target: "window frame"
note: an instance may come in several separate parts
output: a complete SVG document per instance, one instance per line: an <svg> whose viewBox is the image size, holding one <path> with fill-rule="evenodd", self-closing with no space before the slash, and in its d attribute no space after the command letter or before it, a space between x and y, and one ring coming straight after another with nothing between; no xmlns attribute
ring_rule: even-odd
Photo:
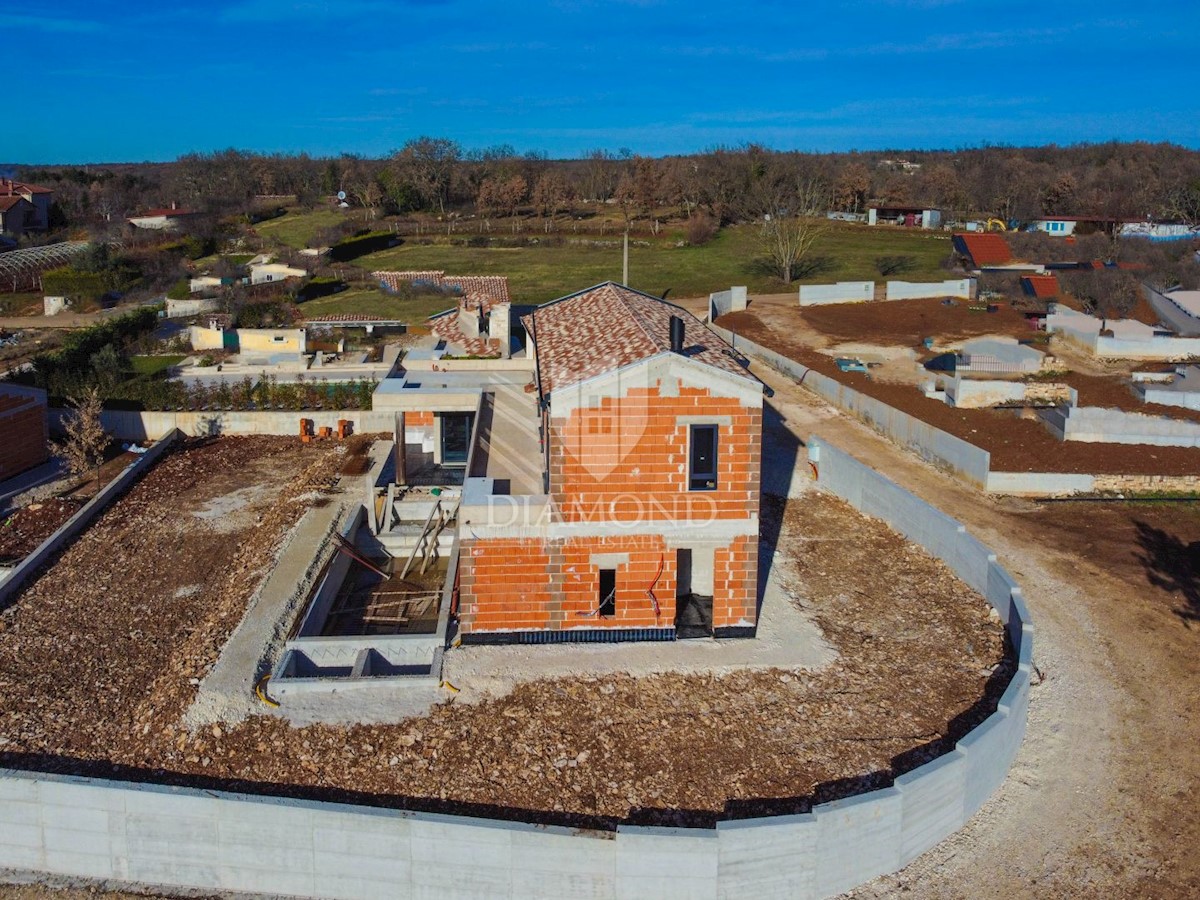
<svg viewBox="0 0 1200 900"><path fill-rule="evenodd" d="M698 423L689 425L687 466L688 486L688 491L713 491L719 488L720 425L716 423ZM698 430L710 431L712 435L711 450L712 459L711 464L711 472L695 470L695 460L696 438Z"/></svg>

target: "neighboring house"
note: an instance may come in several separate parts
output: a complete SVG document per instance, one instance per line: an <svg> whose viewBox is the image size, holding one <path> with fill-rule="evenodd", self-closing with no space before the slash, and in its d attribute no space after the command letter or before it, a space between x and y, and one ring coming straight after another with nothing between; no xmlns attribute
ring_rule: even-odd
<svg viewBox="0 0 1200 900"><path fill-rule="evenodd" d="M128 219L129 224L136 228L150 230L176 230L184 226L189 220L198 215L197 212L178 208L173 202L170 208L152 209Z"/></svg>
<svg viewBox="0 0 1200 900"><path fill-rule="evenodd" d="M298 355L307 353L306 333L304 329L228 329L220 321L214 320L207 326L192 326L189 330L189 336L193 349L198 352L208 350L228 350L245 354L254 353Z"/></svg>
<svg viewBox="0 0 1200 900"><path fill-rule="evenodd" d="M1157 242L1181 240L1200 240L1200 226L1194 226L1181 223L1157 222L1128 222L1121 225L1120 236L1124 238L1142 238Z"/></svg>
<svg viewBox="0 0 1200 900"><path fill-rule="evenodd" d="M1116 229L1123 229L1125 223L1115 218L1088 216L1048 216L1032 220L1024 230L1031 231L1038 231L1057 237L1068 237L1077 234L1091 234L1099 232L1110 234Z"/></svg>
<svg viewBox="0 0 1200 900"><path fill-rule="evenodd" d="M454 303L446 312L430 318L428 324L435 335L447 343L448 352L454 355L487 358L508 358L511 346L511 305L507 276L446 276L444 271L432 271L373 272L383 291L394 293L407 283L418 289L428 288L447 291L447 305Z"/></svg>
<svg viewBox="0 0 1200 900"><path fill-rule="evenodd" d="M404 378L388 379L375 393L373 409L403 412L398 471L406 473L432 450L437 466L463 469L462 498L458 514L458 611L461 640L471 643L644 640L667 640L687 636L752 636L757 628L760 476L763 387L733 350L684 309L615 283L605 283L539 307L523 319L530 341L528 359L452 362L406 357Z"/></svg>
<svg viewBox="0 0 1200 900"><path fill-rule="evenodd" d="M1021 286L1024 293L1029 297L1042 300L1052 300L1058 297L1060 291L1060 287L1057 277L1052 274L1034 274L1021 276Z"/></svg>
<svg viewBox="0 0 1200 900"><path fill-rule="evenodd" d="M47 397L44 391L0 381L0 443L0 481L45 462L49 457L47 409Z"/></svg>
<svg viewBox="0 0 1200 900"><path fill-rule="evenodd" d="M942 210L917 207L887 207L877 206L867 209L867 224L872 226L882 224L892 224L907 227L917 227L927 229L933 229L940 228L942 219Z"/></svg>
<svg viewBox="0 0 1200 900"><path fill-rule="evenodd" d="M251 262L250 267L250 283L254 285L284 281L288 279L305 277L309 274L305 269L288 266L286 264L271 262L263 262L257 263Z"/></svg>
<svg viewBox="0 0 1200 900"><path fill-rule="evenodd" d="M952 242L956 252L962 257L966 268L976 271L1005 271L1043 273L1046 266L1015 259L1007 242L1001 234L988 232L953 233Z"/></svg>
<svg viewBox="0 0 1200 900"><path fill-rule="evenodd" d="M0 179L0 232L17 238L30 231L44 231L49 228L50 212L53 196L52 189L6 179Z"/></svg>

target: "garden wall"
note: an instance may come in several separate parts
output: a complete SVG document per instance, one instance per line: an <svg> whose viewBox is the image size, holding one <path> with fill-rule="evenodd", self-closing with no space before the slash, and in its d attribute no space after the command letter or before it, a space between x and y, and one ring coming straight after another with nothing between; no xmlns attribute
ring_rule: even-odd
<svg viewBox="0 0 1200 900"><path fill-rule="evenodd" d="M911 450L930 463L959 477L978 488L986 488L991 455L986 451L903 412L848 387L797 362L715 325L710 325L714 331L738 350L762 361L797 380L832 404L848 412L897 443Z"/></svg>
<svg viewBox="0 0 1200 900"><path fill-rule="evenodd" d="M862 282L840 282L832 284L802 285L799 289L799 306L805 306L833 304L855 302L866 302L874 300L875 284L872 280Z"/></svg>
<svg viewBox="0 0 1200 900"><path fill-rule="evenodd" d="M338 420L350 420L354 434L390 432L394 429L394 413L387 412L347 410L337 411L306 410L302 411L124 411L106 410L101 415L102 424L111 437L122 440L155 440L176 429L188 436L238 435L243 434L298 435L300 418L313 419L315 433L323 426L331 427L336 434ZM51 429L60 429L60 422L70 411L61 409L50 409Z"/></svg>
<svg viewBox="0 0 1200 900"><path fill-rule="evenodd" d="M66 522L14 568L0 585L0 609L5 608L30 578L81 533L93 519L122 494L152 466L181 435L178 431L172 430L160 438L155 445L125 468L120 475L101 490Z"/></svg>
<svg viewBox="0 0 1200 900"><path fill-rule="evenodd" d="M605 832L87 778L0 769L0 867L171 888L347 898L443 896L727 898L813 898L833 895L904 866L964 825L1004 780L1024 735L1030 687L1033 630L1019 589L988 549L967 534L961 525L818 437L809 441L820 485L870 515L877 515L940 557L996 607L1017 652L1019 666L993 714L958 743L955 750L898 778L891 787L816 806L807 814L721 822L714 830L628 827Z"/></svg>
<svg viewBox="0 0 1200 900"><path fill-rule="evenodd" d="M886 300L923 299L949 297L964 299L970 299L974 296L975 282L973 278L927 283L916 283L900 281L888 281L886 285Z"/></svg>

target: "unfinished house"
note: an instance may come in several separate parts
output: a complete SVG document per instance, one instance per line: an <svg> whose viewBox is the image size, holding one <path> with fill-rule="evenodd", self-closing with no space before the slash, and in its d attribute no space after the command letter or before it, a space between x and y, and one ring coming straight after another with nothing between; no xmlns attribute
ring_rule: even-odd
<svg viewBox="0 0 1200 900"><path fill-rule="evenodd" d="M506 358L454 357L438 334L406 354L401 371L383 381L373 395L373 411L394 413L395 439L386 465L370 466L364 475L365 503L337 540L342 550L321 580L271 682L280 693L340 681L345 686L398 679L437 686L441 655L454 625L463 643L595 642L753 636L757 628L760 476L763 387L730 347L684 309L612 282L540 306L523 320L529 345Z"/></svg>
<svg viewBox="0 0 1200 900"><path fill-rule="evenodd" d="M542 306L523 320L530 341L525 356L482 365L479 361L411 358L402 379L390 379L376 393L375 408L398 412L398 484L429 484L429 474L460 466L462 487L455 516L457 536L457 613L464 642L540 642L570 640L670 640L684 635L753 635L757 620L757 565L762 387L728 346L683 309L620 285L607 283Z"/></svg>

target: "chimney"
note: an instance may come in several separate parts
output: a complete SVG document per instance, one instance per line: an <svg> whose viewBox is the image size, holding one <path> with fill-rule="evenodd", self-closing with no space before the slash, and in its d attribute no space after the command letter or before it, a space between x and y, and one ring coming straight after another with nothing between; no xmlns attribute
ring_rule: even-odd
<svg viewBox="0 0 1200 900"><path fill-rule="evenodd" d="M172 211L177 209L177 205L176 201L173 200L171 203L171 207Z"/></svg>
<svg viewBox="0 0 1200 900"><path fill-rule="evenodd" d="M680 317L673 315L670 318L670 347L672 353L683 354L684 336L684 322Z"/></svg>

